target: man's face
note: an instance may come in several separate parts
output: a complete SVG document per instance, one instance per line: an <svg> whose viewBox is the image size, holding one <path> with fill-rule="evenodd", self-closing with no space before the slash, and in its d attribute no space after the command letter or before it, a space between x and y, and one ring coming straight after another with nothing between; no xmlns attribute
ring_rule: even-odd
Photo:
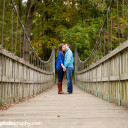
<svg viewBox="0 0 128 128"><path fill-rule="evenodd" d="M63 45L62 50L63 51L65 51L66 50L65 45Z"/></svg>
<svg viewBox="0 0 128 128"><path fill-rule="evenodd" d="M66 50L70 48L69 47L66 43L65 45L65 48Z"/></svg>

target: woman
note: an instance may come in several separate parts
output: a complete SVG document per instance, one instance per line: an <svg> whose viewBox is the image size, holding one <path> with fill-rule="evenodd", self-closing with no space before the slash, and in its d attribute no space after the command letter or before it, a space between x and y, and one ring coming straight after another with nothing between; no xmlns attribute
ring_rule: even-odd
<svg viewBox="0 0 128 128"><path fill-rule="evenodd" d="M58 84L57 82L58 88L58 94L63 94L64 92L62 90L62 85L63 77L64 73L63 68L64 67L60 66L64 64L64 57L65 45L61 43L59 46L57 55L56 66L57 71L58 75Z"/></svg>

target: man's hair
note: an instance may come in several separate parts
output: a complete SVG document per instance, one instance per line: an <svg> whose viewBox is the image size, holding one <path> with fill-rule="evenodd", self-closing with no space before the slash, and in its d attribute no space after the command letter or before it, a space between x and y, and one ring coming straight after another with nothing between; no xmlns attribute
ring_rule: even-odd
<svg viewBox="0 0 128 128"><path fill-rule="evenodd" d="M71 45L69 44L66 45L70 47L68 48L71 48Z"/></svg>

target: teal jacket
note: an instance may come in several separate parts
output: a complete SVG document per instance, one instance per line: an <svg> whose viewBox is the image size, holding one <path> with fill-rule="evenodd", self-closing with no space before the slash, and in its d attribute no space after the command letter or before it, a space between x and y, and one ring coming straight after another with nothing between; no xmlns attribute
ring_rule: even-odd
<svg viewBox="0 0 128 128"><path fill-rule="evenodd" d="M65 68L69 67L73 67L73 54L71 50L69 49L67 50L66 51L65 57L64 60L64 64Z"/></svg>

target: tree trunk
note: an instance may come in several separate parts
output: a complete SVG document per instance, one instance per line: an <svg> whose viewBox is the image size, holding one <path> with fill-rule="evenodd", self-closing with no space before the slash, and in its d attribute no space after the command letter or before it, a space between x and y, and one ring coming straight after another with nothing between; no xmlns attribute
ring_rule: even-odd
<svg viewBox="0 0 128 128"><path fill-rule="evenodd" d="M28 0L27 3L26 15L25 28L28 38L30 39L32 27L33 15L35 7L35 2L38 0ZM27 38L25 36L24 49L24 59L27 61L29 61L29 54L30 48L30 44Z"/></svg>
<svg viewBox="0 0 128 128"><path fill-rule="evenodd" d="M30 39L32 28L33 15L35 8L35 3L38 1L38 2L42 2L42 0L29 0L27 2L26 16L25 27L27 34L28 38ZM25 38L24 51L24 59L27 61L29 61L29 56L30 46L29 42L27 38Z"/></svg>
<svg viewBox="0 0 128 128"><path fill-rule="evenodd" d="M19 8L19 15L21 19L22 16L22 0L19 0L19 4L18 2Z"/></svg>

